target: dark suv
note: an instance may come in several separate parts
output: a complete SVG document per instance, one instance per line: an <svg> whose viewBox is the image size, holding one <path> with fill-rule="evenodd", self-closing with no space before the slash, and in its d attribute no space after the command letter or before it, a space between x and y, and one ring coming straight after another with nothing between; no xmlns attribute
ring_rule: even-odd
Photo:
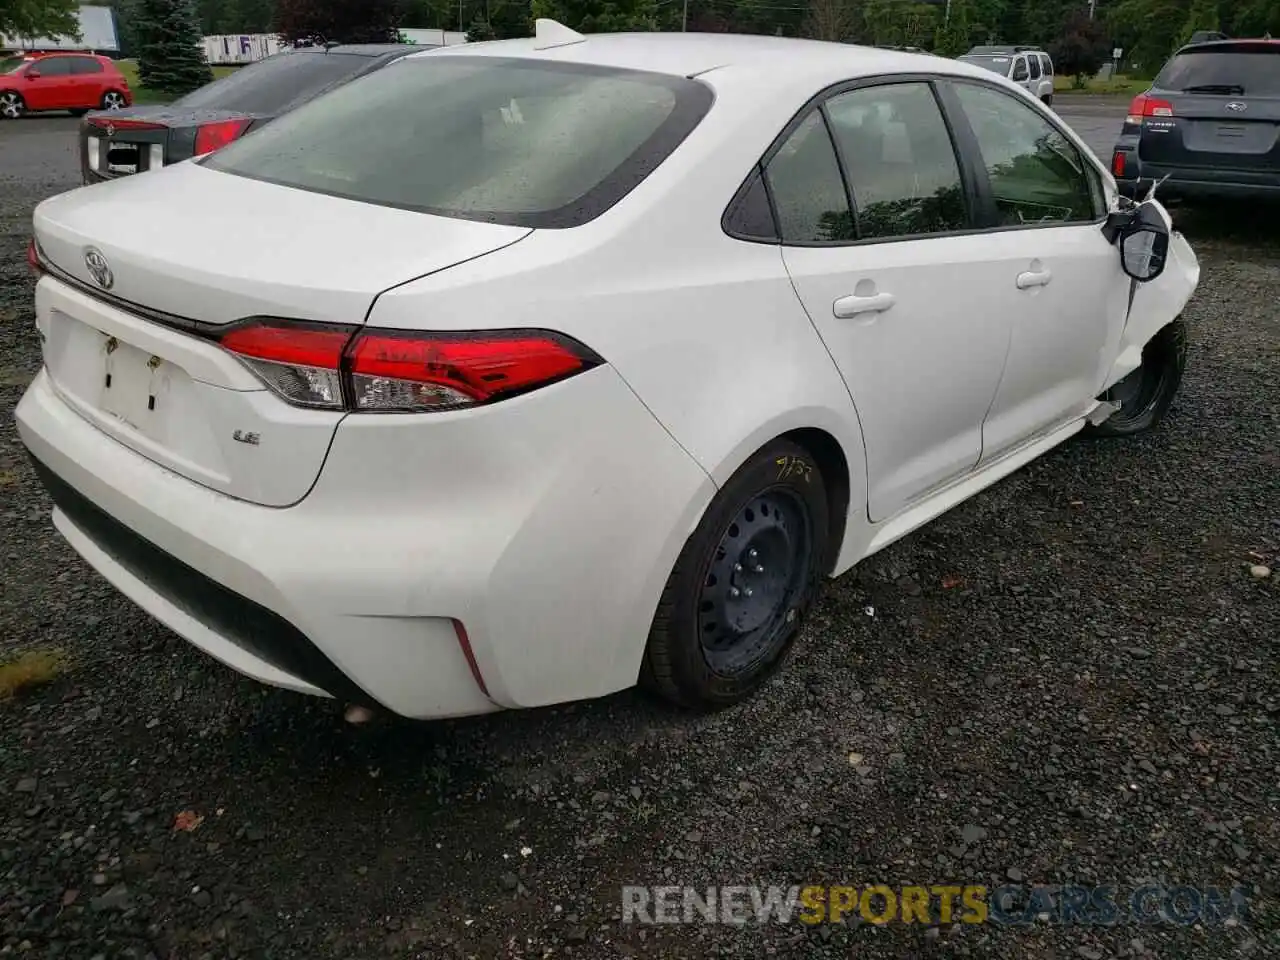
<svg viewBox="0 0 1280 960"><path fill-rule="evenodd" d="M168 106L143 106L91 114L80 125L80 156L84 182L89 184L151 170L209 153L264 123L295 108L325 92L431 46L403 44L293 48L244 67L198 89Z"/></svg>
<svg viewBox="0 0 1280 960"><path fill-rule="evenodd" d="M1191 200L1212 197L1280 197L1280 41L1237 39L1190 44L1178 50L1162 69L1147 92L1134 98L1113 153L1112 170L1122 191L1131 197L1145 190L1151 182L1169 178L1160 188L1161 196Z"/></svg>

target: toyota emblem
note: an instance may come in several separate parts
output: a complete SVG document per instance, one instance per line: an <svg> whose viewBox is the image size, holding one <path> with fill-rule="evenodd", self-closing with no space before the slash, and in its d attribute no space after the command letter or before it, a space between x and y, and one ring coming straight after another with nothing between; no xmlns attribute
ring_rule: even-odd
<svg viewBox="0 0 1280 960"><path fill-rule="evenodd" d="M114 275L105 257L100 250L94 247L90 247L85 250L84 259L87 270L96 283L105 290L110 290L114 284Z"/></svg>
<svg viewBox="0 0 1280 960"><path fill-rule="evenodd" d="M1247 108L1247 104L1243 102L1233 101L1234 102L1229 102L1225 105L1228 110L1239 113L1245 111Z"/></svg>

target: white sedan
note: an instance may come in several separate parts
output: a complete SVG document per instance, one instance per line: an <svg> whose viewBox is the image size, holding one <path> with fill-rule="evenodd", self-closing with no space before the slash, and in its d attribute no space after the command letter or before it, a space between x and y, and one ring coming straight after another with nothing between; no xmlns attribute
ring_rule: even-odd
<svg viewBox="0 0 1280 960"><path fill-rule="evenodd" d="M92 567L158 620L228 666L267 683L426 719L592 698L642 682L679 704L711 708L741 700L781 667L823 583L1086 428L1118 437L1152 428L1171 404L1187 355L1180 313L1198 283L1198 262L1157 201L1128 206L1106 168L1050 110L990 71L938 57L780 38L663 34L583 36L541 20L535 38L455 47L412 58L337 90L208 157L59 196L37 207L31 252L44 366L17 408L18 430L54 500L54 525Z"/></svg>

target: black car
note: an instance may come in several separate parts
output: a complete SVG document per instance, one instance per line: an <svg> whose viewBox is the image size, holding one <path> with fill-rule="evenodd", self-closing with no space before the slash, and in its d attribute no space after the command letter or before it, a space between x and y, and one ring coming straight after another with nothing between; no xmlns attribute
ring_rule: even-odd
<svg viewBox="0 0 1280 960"><path fill-rule="evenodd" d="M1280 41L1235 39L1185 45L1165 64L1149 90L1134 99L1112 155L1112 170L1123 193L1132 196L1145 191L1152 182L1167 178L1159 189L1160 196L1190 200L1219 197L1280 198Z"/></svg>
<svg viewBox="0 0 1280 960"><path fill-rule="evenodd" d="M166 106L141 106L89 114L80 126L80 156L84 182L89 184L154 169L211 152L264 123L295 108L325 92L431 46L402 44L378 44L296 48L284 51L214 81Z"/></svg>

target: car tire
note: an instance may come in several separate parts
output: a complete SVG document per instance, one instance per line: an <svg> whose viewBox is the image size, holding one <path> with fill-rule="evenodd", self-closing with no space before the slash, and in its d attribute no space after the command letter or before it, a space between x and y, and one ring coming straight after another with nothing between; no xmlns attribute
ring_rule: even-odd
<svg viewBox="0 0 1280 960"><path fill-rule="evenodd" d="M664 588L650 633L641 670L641 686L669 701L691 709L716 710L742 701L779 670L793 648L829 570L829 507L823 475L811 454L793 442L778 439L758 451L723 485L686 543Z"/></svg>
<svg viewBox="0 0 1280 960"><path fill-rule="evenodd" d="M6 91L0 94L0 119L19 119L26 111L26 105L21 95L12 91Z"/></svg>
<svg viewBox="0 0 1280 960"><path fill-rule="evenodd" d="M1167 413L1179 389L1187 358L1187 330L1184 321L1175 320L1160 330L1144 347L1141 365L1102 395L1101 400L1122 402L1121 409L1100 424L1089 428L1092 434L1099 437L1128 437L1145 433L1155 428Z"/></svg>
<svg viewBox="0 0 1280 960"><path fill-rule="evenodd" d="M126 100L123 94L117 91L107 91L103 95L100 107L104 110L113 110L123 108L126 104Z"/></svg>

